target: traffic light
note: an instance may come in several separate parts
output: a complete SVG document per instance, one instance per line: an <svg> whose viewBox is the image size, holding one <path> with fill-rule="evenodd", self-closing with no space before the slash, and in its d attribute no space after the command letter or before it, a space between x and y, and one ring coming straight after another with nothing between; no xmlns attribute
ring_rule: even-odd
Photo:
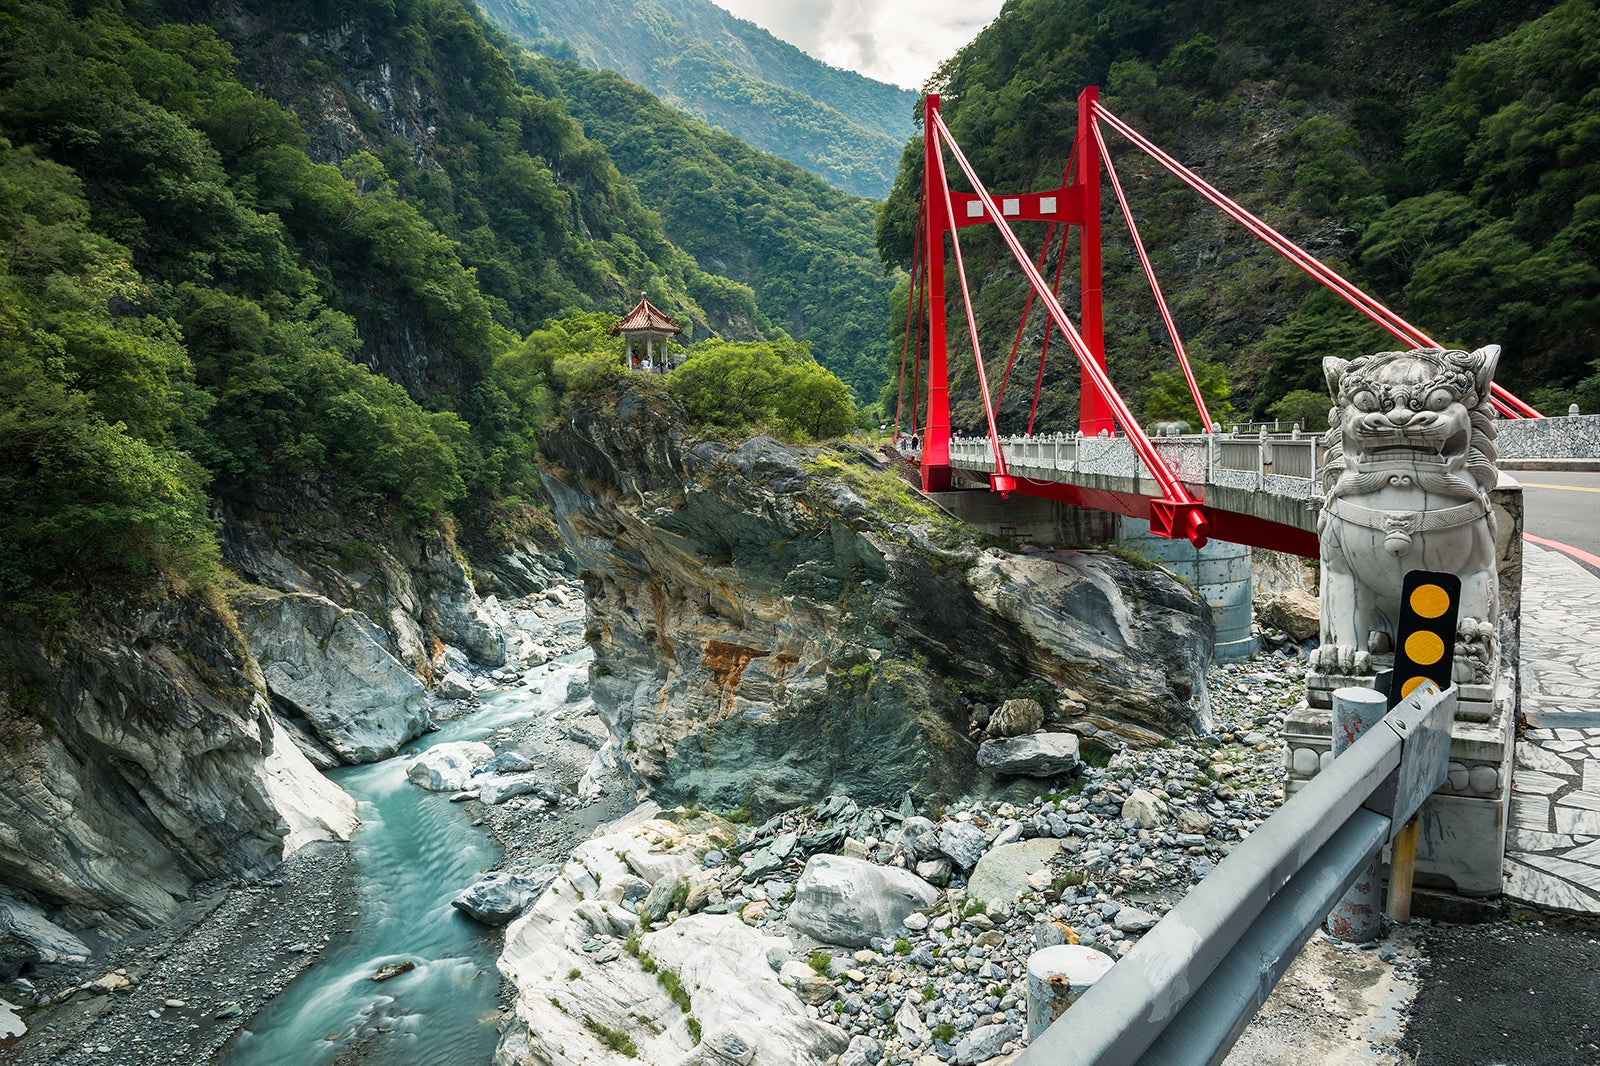
<svg viewBox="0 0 1600 1066"><path fill-rule="evenodd" d="M1401 608L1395 643L1395 658L1388 705L1392 709L1424 680L1431 680L1443 690L1451 685L1455 636L1461 589L1460 578L1454 574L1416 570L1406 574L1403 581Z"/></svg>

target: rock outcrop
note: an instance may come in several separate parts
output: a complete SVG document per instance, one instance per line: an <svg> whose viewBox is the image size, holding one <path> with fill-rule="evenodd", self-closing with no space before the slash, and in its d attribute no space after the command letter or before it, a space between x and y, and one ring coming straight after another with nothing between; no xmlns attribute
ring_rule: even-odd
<svg viewBox="0 0 1600 1066"><path fill-rule="evenodd" d="M194 883L218 877L265 874L287 853L309 840L348 836L355 824L353 801L321 777L275 726L261 674L225 609L199 598L177 598L159 608L109 607L84 611L65 635L0 633L0 878L6 893L70 933L112 936L169 918ZM54 933L29 946L36 962L64 952ZM27 939L30 925L11 923L11 936Z"/></svg>
<svg viewBox="0 0 1600 1066"><path fill-rule="evenodd" d="M346 763L364 763L387 757L433 725L427 696L420 682L388 651L386 637L367 617L320 596L309 594L281 594L263 590L237 597L236 606L243 631L262 668L267 685L278 703L309 724L322 743Z"/></svg>
<svg viewBox="0 0 1600 1066"><path fill-rule="evenodd" d="M359 521L314 482L262 488L248 505L235 500L223 501L221 539L226 558L249 580L279 592L316 594L367 616L386 634L390 652L413 672L431 676L440 645L459 647L480 666L499 666L506 661L505 640L493 606L478 597L455 543L447 535L423 536L395 520L374 513ZM529 560L516 566L539 569L539 563Z"/></svg>
<svg viewBox="0 0 1600 1066"><path fill-rule="evenodd" d="M782 984L769 957L789 958L788 941L752 928L733 914L692 913L656 931L641 930L635 910L642 885L674 884L699 867L708 847L730 843L732 826L711 818L670 820L650 804L578 847L531 908L507 927L500 972L516 989L515 1013L496 1052L496 1066L568 1066L631 1057L642 1063L768 1066L821 1066L848 1046L839 1027L813 1018L796 994Z"/></svg>
<svg viewBox="0 0 1600 1066"><path fill-rule="evenodd" d="M548 460L544 480L568 545L584 572L593 647L592 693L636 776L662 798L771 809L841 790L868 802L896 802L908 789L931 797L963 792L976 782L970 712L982 696L1044 688L1083 706L1082 721L1146 742L1203 728L1207 717L1203 679L1212 634L1208 612L1172 578L1091 551L1028 556L978 549L961 528L858 448L801 449L759 437L738 446L690 439L669 400L633 393L576 403L540 440Z"/></svg>

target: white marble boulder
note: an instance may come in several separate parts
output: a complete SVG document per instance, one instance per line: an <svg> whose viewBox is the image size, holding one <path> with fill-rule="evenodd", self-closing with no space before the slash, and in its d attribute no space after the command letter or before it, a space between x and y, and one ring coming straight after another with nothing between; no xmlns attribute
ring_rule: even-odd
<svg viewBox="0 0 1600 1066"><path fill-rule="evenodd" d="M1070 772L1079 764L1079 739L1074 733L1052 732L985 740L979 747L977 761L979 767L997 774L1036 777L1051 777Z"/></svg>
<svg viewBox="0 0 1600 1066"><path fill-rule="evenodd" d="M795 887L795 898L789 912L789 926L820 941L848 947L862 947L875 937L893 937L901 934L905 918L913 912L931 907L940 899L936 888L908 871L836 855L818 854L809 859Z"/></svg>
<svg viewBox="0 0 1600 1066"><path fill-rule="evenodd" d="M560 868L551 863L529 874L517 874L504 871L494 871L487 874L452 900L452 906L482 923L494 926L505 925L527 908L560 872Z"/></svg>
<svg viewBox="0 0 1600 1066"><path fill-rule="evenodd" d="M459 791L472 787L472 776L494 758L494 751L486 744L474 740L439 744L427 750L407 767L407 778L422 788L432 791Z"/></svg>

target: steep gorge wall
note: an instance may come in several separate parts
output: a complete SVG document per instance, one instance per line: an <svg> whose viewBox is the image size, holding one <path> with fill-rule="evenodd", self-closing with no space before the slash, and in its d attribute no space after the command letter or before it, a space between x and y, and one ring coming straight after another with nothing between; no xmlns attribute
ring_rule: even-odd
<svg viewBox="0 0 1600 1066"><path fill-rule="evenodd" d="M225 606L199 598L179 597L156 609L117 604L87 607L63 635L0 634L0 843L0 912L35 909L73 932L108 937L169 918L196 883L220 877L262 875L281 862L288 838L293 848L312 839L348 836L355 824L353 803L324 780L282 733L271 715L262 674Z"/></svg>
<svg viewBox="0 0 1600 1066"><path fill-rule="evenodd" d="M759 437L738 446L690 438L669 400L630 392L573 404L564 420L544 433L545 483L588 593L594 694L634 773L661 798L770 808L841 790L869 802L896 802L908 789L928 798L956 795L981 785L970 728L974 704L1023 689L1047 693L1066 725L1095 725L1144 741L1204 728L1208 719L1203 677L1213 635L1207 611L1171 577L1089 551L1026 556L976 547L968 536L890 477L872 457L854 448L800 449Z"/></svg>
<svg viewBox="0 0 1600 1066"><path fill-rule="evenodd" d="M347 839L357 824L354 803L316 769L390 756L433 725L432 700L424 684L454 665L498 666L507 660L502 614L474 590L470 569L446 530L421 532L377 514L358 514L308 481L220 504L223 554L240 578L227 593L172 595L158 606L100 598L53 632L0 630L0 978L170 918L196 885L216 878L261 877L310 840ZM488 560L508 593L541 588L561 562L525 546Z"/></svg>

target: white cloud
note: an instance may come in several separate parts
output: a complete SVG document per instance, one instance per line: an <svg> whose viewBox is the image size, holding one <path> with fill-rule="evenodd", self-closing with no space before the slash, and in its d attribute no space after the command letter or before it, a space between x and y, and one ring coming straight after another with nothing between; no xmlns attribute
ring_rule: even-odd
<svg viewBox="0 0 1600 1066"><path fill-rule="evenodd" d="M827 63L916 90L942 61L971 40L997 15L1003 0L725 0L714 0L720 6L752 22Z"/></svg>

